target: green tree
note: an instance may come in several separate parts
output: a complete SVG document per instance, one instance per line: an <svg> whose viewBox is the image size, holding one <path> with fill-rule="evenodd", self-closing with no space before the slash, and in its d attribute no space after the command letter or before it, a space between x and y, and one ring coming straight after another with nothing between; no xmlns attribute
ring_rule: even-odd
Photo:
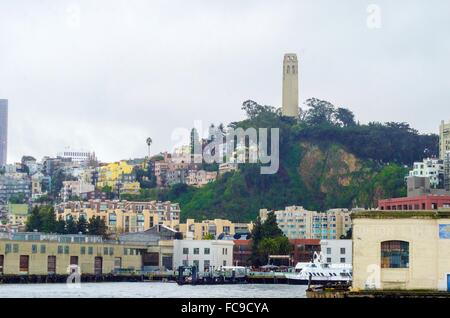
<svg viewBox="0 0 450 318"><path fill-rule="evenodd" d="M77 232L79 233L86 234L88 229L88 223L85 217L84 216L80 216L77 223Z"/></svg>
<svg viewBox="0 0 450 318"><path fill-rule="evenodd" d="M66 222L62 219L60 219L56 221L55 232L55 233L62 234L68 234L66 228Z"/></svg>
<svg viewBox="0 0 450 318"><path fill-rule="evenodd" d="M215 236L213 234L209 233L205 235L202 239L203 240L214 240L215 238Z"/></svg>
<svg viewBox="0 0 450 318"><path fill-rule="evenodd" d="M73 218L71 217L69 217L67 221L66 219L66 230L67 234L78 234L77 224Z"/></svg>
<svg viewBox="0 0 450 318"><path fill-rule="evenodd" d="M344 108L338 108L335 113L335 118L338 124L339 124L343 127L348 127L355 126L356 124L353 112L348 109Z"/></svg>
<svg viewBox="0 0 450 318"><path fill-rule="evenodd" d="M94 217L93 217L89 220L88 229L88 233L91 235L96 235L106 237L107 231L107 227L105 221L98 216Z"/></svg>
<svg viewBox="0 0 450 318"><path fill-rule="evenodd" d="M37 231L41 231L42 227L42 221L39 209L39 207L35 206L32 210L30 215L28 217L26 224L26 230L29 232Z"/></svg>
<svg viewBox="0 0 450 318"><path fill-rule="evenodd" d="M12 204L23 204L27 201L26 200L24 193L18 193L18 194L11 196L8 201Z"/></svg>
<svg viewBox="0 0 450 318"><path fill-rule="evenodd" d="M333 125L333 117L335 113L335 109L334 105L329 102L315 98L311 98L306 101L306 105L310 108L306 111L304 120L308 124L313 126L324 125Z"/></svg>
<svg viewBox="0 0 450 318"><path fill-rule="evenodd" d="M259 266L267 264L269 255L290 255L291 247L289 241L278 226L274 212L268 212L267 218L263 223L258 216L255 223L251 234L252 238L252 264Z"/></svg>

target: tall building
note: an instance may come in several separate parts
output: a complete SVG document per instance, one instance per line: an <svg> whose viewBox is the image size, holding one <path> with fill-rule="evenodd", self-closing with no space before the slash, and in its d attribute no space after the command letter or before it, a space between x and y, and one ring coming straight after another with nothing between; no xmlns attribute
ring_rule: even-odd
<svg viewBox="0 0 450 318"><path fill-rule="evenodd" d="M450 122L448 123L443 122L445 121L441 121L440 130L440 138L439 155L441 160L444 160L445 155L447 151L450 151Z"/></svg>
<svg viewBox="0 0 450 318"><path fill-rule="evenodd" d="M446 191L450 191L450 151L447 151L444 157L444 187Z"/></svg>
<svg viewBox="0 0 450 318"><path fill-rule="evenodd" d="M334 209L324 212L309 211L299 206L292 206L290 207L286 207L285 210L274 211L278 225L285 235L290 239L327 239L334 240L346 235L351 227L351 212L344 209ZM260 209L260 215L261 221L264 222L267 218L269 211L266 209Z"/></svg>
<svg viewBox="0 0 450 318"><path fill-rule="evenodd" d="M285 54L284 58L283 67L283 90L282 113L284 116L293 117L297 117L299 114L299 102L298 65L297 54Z"/></svg>
<svg viewBox="0 0 450 318"><path fill-rule="evenodd" d="M0 99L0 166L2 166L6 165L7 161L7 151L8 129L8 100L4 99Z"/></svg>

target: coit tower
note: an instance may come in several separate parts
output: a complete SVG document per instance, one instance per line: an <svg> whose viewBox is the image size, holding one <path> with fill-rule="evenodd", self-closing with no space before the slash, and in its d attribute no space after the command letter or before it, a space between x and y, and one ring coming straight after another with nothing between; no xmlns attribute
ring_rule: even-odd
<svg viewBox="0 0 450 318"><path fill-rule="evenodd" d="M282 115L290 117L299 117L299 103L298 80L298 60L296 54L291 53L289 54L285 54L284 58L283 67L283 89L282 96L283 94L282 109Z"/></svg>

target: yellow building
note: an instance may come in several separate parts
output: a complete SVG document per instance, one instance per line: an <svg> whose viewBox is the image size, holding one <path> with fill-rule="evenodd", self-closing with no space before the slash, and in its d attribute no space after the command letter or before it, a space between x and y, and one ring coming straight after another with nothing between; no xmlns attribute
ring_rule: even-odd
<svg viewBox="0 0 450 318"><path fill-rule="evenodd" d="M164 225L171 228L175 228L179 223L180 215L181 211L178 203L153 201L149 202L134 202L113 200L113 201L90 200L86 202L82 201L70 202L65 202L56 206L56 218L67 220L70 218L77 220L82 216L87 220L98 216L105 221L108 228L111 233L117 233L138 232L147 230L156 225Z"/></svg>
<svg viewBox="0 0 450 318"><path fill-rule="evenodd" d="M120 187L120 194L124 194L137 195L140 193L140 183L138 182L125 182L127 183L123 183Z"/></svg>
<svg viewBox="0 0 450 318"><path fill-rule="evenodd" d="M278 225L285 235L290 239L325 239L332 240L339 239L347 234L351 227L351 211L344 209L332 209L325 212L309 211L300 206L291 206L284 209L285 210L274 211ZM260 215L261 221L265 221L270 211L266 209L260 209Z"/></svg>
<svg viewBox="0 0 450 318"><path fill-rule="evenodd" d="M197 222L193 219L187 219L185 223L175 227L178 231L182 233L185 238L191 238L195 240L202 240L205 236L211 235L215 238L221 234L229 235L233 236L238 233L242 233L243 234L251 232L253 228L253 224L238 223L234 223L228 220L219 219L211 220L206 220L201 222Z"/></svg>
<svg viewBox="0 0 450 318"><path fill-rule="evenodd" d="M122 160L123 161L108 164L99 168L97 187L100 188L107 186L115 188L118 182L120 181L124 182L131 181L124 177L131 175L133 171L134 165L129 165L126 161Z"/></svg>
<svg viewBox="0 0 450 318"><path fill-rule="evenodd" d="M370 212L357 212L352 215L353 223L353 289L358 290L376 289L439 290L446 291L450 289L450 211L418 211L390 212L372 211Z"/></svg>
<svg viewBox="0 0 450 318"><path fill-rule="evenodd" d="M141 270L142 262L142 254L147 251L142 245L124 244L118 244L114 242L104 242L101 237L78 235L56 235L37 233L15 233L12 238L0 236L0 274L7 275L49 275L53 274L66 275L70 273L74 266L78 266L81 274L94 274L98 275L111 273L116 270L126 269L131 270Z"/></svg>
<svg viewBox="0 0 450 318"><path fill-rule="evenodd" d="M29 206L26 204L8 204L8 225L15 227L18 227L25 226L29 213Z"/></svg>

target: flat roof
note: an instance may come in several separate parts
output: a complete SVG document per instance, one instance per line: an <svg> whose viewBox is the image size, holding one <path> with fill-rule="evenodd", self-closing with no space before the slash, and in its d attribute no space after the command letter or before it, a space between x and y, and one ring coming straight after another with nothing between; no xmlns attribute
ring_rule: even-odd
<svg viewBox="0 0 450 318"><path fill-rule="evenodd" d="M409 210L405 211L395 210L382 210L377 211L366 211L356 212L351 215L352 219L405 219L409 218L420 219L450 219L450 211L434 210L422 210L417 211Z"/></svg>
<svg viewBox="0 0 450 318"><path fill-rule="evenodd" d="M29 206L26 204L8 204L9 213L15 215L24 215L22 216L28 215L29 211Z"/></svg>

